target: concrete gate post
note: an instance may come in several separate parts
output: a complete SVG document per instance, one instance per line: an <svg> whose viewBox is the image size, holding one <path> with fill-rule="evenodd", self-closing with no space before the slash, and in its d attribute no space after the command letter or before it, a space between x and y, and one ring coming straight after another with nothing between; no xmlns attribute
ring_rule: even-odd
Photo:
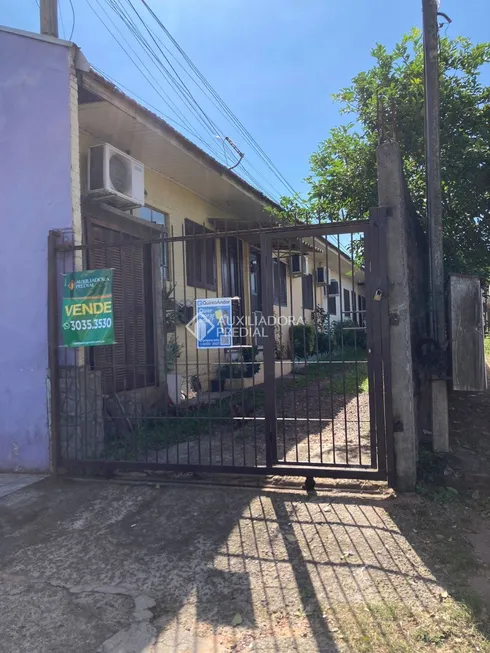
<svg viewBox="0 0 490 653"><path fill-rule="evenodd" d="M387 260L389 295L388 299L390 319L390 343L394 440L395 452L396 488L402 491L414 491L416 482L417 440L412 360L409 277L407 234L406 230L408 222L405 188L400 150L398 143L390 142L379 146L377 150L378 185L378 197L379 205L389 207L391 211L387 221Z"/></svg>

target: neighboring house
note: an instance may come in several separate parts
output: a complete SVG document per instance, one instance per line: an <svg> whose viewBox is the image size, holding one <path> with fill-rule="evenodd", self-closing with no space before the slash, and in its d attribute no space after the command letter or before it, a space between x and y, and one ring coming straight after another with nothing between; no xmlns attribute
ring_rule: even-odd
<svg viewBox="0 0 490 653"><path fill-rule="evenodd" d="M48 469L49 443L47 420L46 370L48 366L46 295L46 248L49 229L64 229L64 238L88 249L75 252L69 265L76 269L115 268L113 289L116 345L79 351L70 363L75 370L85 365L101 378L94 385L106 397L143 401L152 404L159 401L167 381L175 384L174 401L194 387L207 391L220 366L230 359L224 351L199 352L185 326L197 297L236 297L236 315L261 317L263 305L260 235L257 228L274 224L267 207L275 206L272 201L93 70L74 44L40 35L0 28L0 73L5 80L0 97L0 125L2 136L2 157L9 162L2 174L3 228L10 237L1 239L0 254L6 279L10 274L19 281L7 287L8 320L0 316L0 468ZM274 242L273 279L274 313L310 322L312 312L318 305L328 312L332 322L347 318L364 325L364 274L346 255L322 238L310 238L297 242ZM88 175L90 148L107 144L141 163L134 175L143 174L143 196L137 201L114 206L113 197L88 192L92 182ZM303 274L292 271L292 256L309 260ZM235 345L262 345L261 339L244 335ZM167 307L178 313L177 325L167 323ZM96 175L101 159L92 158L91 174ZM262 381L263 370L252 380L247 378L246 384ZM282 338L287 347L288 327L282 327ZM127 170L115 168L123 183ZM326 268L319 284L316 268ZM174 356L183 347L180 359Z"/></svg>

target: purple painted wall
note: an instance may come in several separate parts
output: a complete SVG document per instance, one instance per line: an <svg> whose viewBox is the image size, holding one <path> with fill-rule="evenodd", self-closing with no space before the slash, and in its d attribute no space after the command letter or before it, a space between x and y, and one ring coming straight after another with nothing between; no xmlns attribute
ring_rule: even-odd
<svg viewBox="0 0 490 653"><path fill-rule="evenodd" d="M47 239L49 229L70 227L72 219L70 181L71 160L70 149L69 49L65 46L0 31L0 268L1 290L0 329L0 470L49 470L49 444L46 383L48 360L47 337Z"/></svg>

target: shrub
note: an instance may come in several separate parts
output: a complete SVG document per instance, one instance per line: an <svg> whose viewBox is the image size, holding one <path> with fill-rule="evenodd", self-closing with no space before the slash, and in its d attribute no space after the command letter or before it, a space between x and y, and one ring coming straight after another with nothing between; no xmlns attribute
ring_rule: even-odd
<svg viewBox="0 0 490 653"><path fill-rule="evenodd" d="M323 354L329 352L333 349L333 343L330 334L322 332L323 333L318 333L318 352Z"/></svg>
<svg viewBox="0 0 490 653"><path fill-rule="evenodd" d="M305 358L312 355L316 351L315 334L315 329L313 324L300 324L291 326L290 331L293 355L294 357Z"/></svg>
<svg viewBox="0 0 490 653"><path fill-rule="evenodd" d="M360 328L353 320L344 320L341 324L340 320L334 324L333 330L336 347L352 348L363 349L367 349L367 337L365 328Z"/></svg>

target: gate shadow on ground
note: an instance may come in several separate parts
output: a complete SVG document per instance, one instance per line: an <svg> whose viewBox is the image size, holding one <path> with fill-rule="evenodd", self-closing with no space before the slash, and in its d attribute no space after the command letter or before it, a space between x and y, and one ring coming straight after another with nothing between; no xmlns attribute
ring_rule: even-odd
<svg viewBox="0 0 490 653"><path fill-rule="evenodd" d="M21 495L0 505L2 530L1 557L4 580L15 574L17 584L31 586L33 578L39 591L87 586L88 597L108 593L107 600L128 588L155 598L151 638L156 637L153 650L148 642L134 653L219 653L250 650L259 653L418 650L431 643L448 651L466 649L455 641L457 635L472 646L480 643L480 636L449 596L442 599L445 590L461 597L453 575L471 569L471 553L452 525L458 515L433 516L431 504L421 499L394 500L375 494L353 494L343 491L310 497L298 492L188 485L152 487L92 482L82 483L51 480L38 484L38 496L22 504ZM4 617L0 630L6 653L20 651L91 653L114 634L114 619L91 612L86 615L73 603L76 596L64 589L58 598L40 603L46 613L25 612L24 592L6 592L1 607ZM455 535L441 554L441 538L450 526ZM60 629L56 615L74 609ZM122 629L135 622L130 610ZM39 638L39 621L43 622L43 635ZM22 620L24 630L14 628Z"/></svg>

